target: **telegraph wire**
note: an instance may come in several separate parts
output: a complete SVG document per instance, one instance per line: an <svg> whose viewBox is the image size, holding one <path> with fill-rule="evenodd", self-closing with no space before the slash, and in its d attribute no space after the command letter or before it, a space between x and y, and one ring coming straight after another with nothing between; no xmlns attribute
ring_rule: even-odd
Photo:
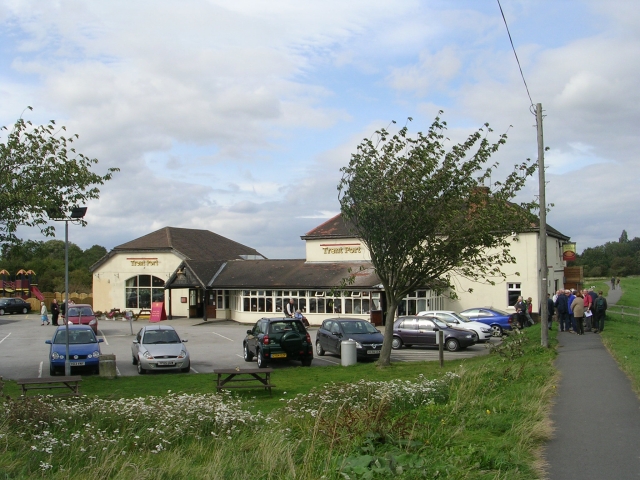
<svg viewBox="0 0 640 480"><path fill-rule="evenodd" d="M508 26L503 10L499 0L497 0L504 23L507 31L514 55L516 59L522 79L529 98L531 103L530 109L534 114L536 113L531 109L535 108L523 73L516 51L510 32Z"/></svg>

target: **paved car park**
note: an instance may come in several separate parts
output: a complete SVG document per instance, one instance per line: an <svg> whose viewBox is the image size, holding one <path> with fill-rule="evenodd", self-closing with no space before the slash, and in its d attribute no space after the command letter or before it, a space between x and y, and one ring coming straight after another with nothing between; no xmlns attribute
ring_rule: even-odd
<svg viewBox="0 0 640 480"><path fill-rule="evenodd" d="M231 321L215 321L203 322L198 319L181 318L162 322L172 325L186 343L191 359L191 373L210 373L217 368L229 368L255 366L255 360L252 365L244 362L242 344L247 330L253 327L248 324L241 324ZM48 358L49 346L44 342L52 337L55 327L40 325L39 315L31 314L0 315L0 376L6 379L49 376L49 367ZM132 364L131 344L135 334L145 325L149 324L148 320L131 321L109 320L100 320L98 326L98 337L105 339L101 346L102 354L115 354L118 374L125 376L138 375L136 366ZM414 347L391 351L391 361L417 361L438 360L438 349ZM468 358L489 353L487 345L479 344L459 352L445 352L445 360ZM337 355L327 354L322 357L314 356L312 367L318 367L341 364L340 359ZM277 369L300 366L300 362L273 362L270 366ZM316 327L312 327L308 329L315 346Z"/></svg>

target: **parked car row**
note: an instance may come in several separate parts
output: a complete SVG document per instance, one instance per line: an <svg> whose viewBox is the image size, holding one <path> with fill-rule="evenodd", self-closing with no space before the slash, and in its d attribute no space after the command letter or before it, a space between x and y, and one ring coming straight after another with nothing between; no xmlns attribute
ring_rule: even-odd
<svg viewBox="0 0 640 480"><path fill-rule="evenodd" d="M444 348L452 352L467 348L477 343L487 342L491 336L502 335L503 331L511 329L509 314L495 309L480 308L463 311L459 314L451 311L425 311L418 314L400 317L394 322L392 349L415 346L438 346L439 331L443 333ZM314 346L303 321L293 318L261 318L247 333L243 343L244 361L251 362L256 359L258 368L266 368L272 361L285 360L300 361L303 366L310 366L313 360ZM131 345L132 363L137 366L139 375L151 371L172 371L190 372L191 361L185 342L171 325L152 324L140 329ZM315 351L319 357L329 353L340 355L342 342L347 339L355 342L357 359L379 359L384 338L381 332L366 320L351 318L330 318L323 321L316 335ZM97 320L90 305L71 305L67 317L69 324L69 355L72 366L98 371L101 339L97 339ZM67 339L67 327L63 325L57 328L52 339L45 342L50 345L50 372L53 376L64 371Z"/></svg>
<svg viewBox="0 0 640 480"><path fill-rule="evenodd" d="M0 298L0 316L11 313L19 313L26 314L30 312L31 308L30 304L21 298L17 297L13 298Z"/></svg>

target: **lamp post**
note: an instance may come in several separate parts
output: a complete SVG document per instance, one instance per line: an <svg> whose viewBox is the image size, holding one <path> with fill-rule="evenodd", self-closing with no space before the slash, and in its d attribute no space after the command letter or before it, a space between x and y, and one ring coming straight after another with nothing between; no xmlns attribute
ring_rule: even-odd
<svg viewBox="0 0 640 480"><path fill-rule="evenodd" d="M88 207L73 207L71 214L68 218L64 218L65 226L65 303L64 301L65 309L65 313L64 317L66 333L65 350L65 376L69 376L71 372L70 368L69 349L69 324L68 320L69 302L69 279L68 264L69 266L68 257L68 225L69 221L81 219L85 216Z"/></svg>

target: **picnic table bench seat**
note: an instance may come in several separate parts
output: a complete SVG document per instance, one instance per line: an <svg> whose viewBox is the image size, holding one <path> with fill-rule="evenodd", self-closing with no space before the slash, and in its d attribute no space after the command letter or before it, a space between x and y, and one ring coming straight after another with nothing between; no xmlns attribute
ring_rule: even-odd
<svg viewBox="0 0 640 480"><path fill-rule="evenodd" d="M56 396L66 396L71 395L76 396L80 396L79 387L82 380L82 376L63 376L59 377L29 378L18 379L16 383L21 387L22 395L26 397L28 391L39 390L48 390L65 389L70 390L70 392L57 394Z"/></svg>
<svg viewBox="0 0 640 480"><path fill-rule="evenodd" d="M273 371L273 368L247 368L243 369L229 368L227 369L213 369L216 376L216 387L217 391L224 389L253 388L263 388L271 393L271 388L276 386L271 383L270 376Z"/></svg>

